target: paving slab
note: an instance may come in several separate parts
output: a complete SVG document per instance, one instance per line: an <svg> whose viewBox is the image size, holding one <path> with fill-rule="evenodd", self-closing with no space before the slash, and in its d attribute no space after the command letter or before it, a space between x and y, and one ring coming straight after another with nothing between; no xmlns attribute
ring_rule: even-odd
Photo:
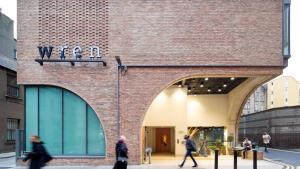
<svg viewBox="0 0 300 169"><path fill-rule="evenodd" d="M128 169L179 169L178 165L179 165L182 159L183 158L177 157L173 157L175 158L155 158L151 161L154 163L150 164L134 165L130 165L129 164ZM46 166L48 167L44 167L44 169L112 169L112 166ZM214 162L213 158L209 157L210 158L196 158L199 166L197 169L214 169ZM285 166L267 161L263 160L259 160L258 163L258 169L283 169ZM231 156L224 156L226 157L221 157L219 161L219 169L233 169L233 157ZM247 160L239 158L238 159L238 169L253 169L253 161L251 160ZM192 169L193 164L191 160L187 160L185 166L181 169ZM14 167L14 169L24 169L27 167Z"/></svg>

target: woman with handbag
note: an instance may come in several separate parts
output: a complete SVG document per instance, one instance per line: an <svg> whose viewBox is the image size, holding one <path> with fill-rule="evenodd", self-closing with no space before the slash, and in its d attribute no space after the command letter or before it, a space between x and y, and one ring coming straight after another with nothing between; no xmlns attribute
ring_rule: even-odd
<svg viewBox="0 0 300 169"><path fill-rule="evenodd" d="M116 144L116 149L115 147L116 153L116 162L114 166L114 169L127 169L128 154L128 150L127 146L125 142L126 139L125 136L122 135Z"/></svg>

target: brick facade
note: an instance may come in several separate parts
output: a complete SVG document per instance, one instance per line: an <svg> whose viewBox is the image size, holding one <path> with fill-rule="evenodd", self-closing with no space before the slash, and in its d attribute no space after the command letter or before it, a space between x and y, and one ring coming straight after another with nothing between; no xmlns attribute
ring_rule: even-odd
<svg viewBox="0 0 300 169"><path fill-rule="evenodd" d="M18 2L18 83L23 84L43 84L59 86L70 90L82 97L97 113L105 130L107 145L107 157L103 159L57 159L52 164L91 164L111 164L114 160L114 147L118 132L117 123L117 107L118 68L114 56L120 56L123 64L150 65L207 65L194 67L151 67L145 68L129 67L127 72L120 76L120 98L121 134L128 136L128 144L130 151L130 164L137 164L141 163L141 130L143 118L151 102L159 92L173 83L183 78L195 76L216 76L227 77L231 76L264 77L270 78L281 74L283 62L281 51L281 12L282 5L280 0L229 1L218 0L206 1L202 0L192 1L179 0L175 2L170 0L165 1L115 0L63 1L27 0ZM107 62L107 67L92 63L84 63L73 65L60 63L46 63L41 66L33 60L38 57L37 45L55 46L66 44L72 48L76 45L80 45L84 50L84 57L88 57L88 46L97 45L103 50L104 55L103 59ZM51 57L58 57L57 48ZM71 49L67 49L67 57L71 56ZM249 88L254 88L262 82L257 82Z"/></svg>

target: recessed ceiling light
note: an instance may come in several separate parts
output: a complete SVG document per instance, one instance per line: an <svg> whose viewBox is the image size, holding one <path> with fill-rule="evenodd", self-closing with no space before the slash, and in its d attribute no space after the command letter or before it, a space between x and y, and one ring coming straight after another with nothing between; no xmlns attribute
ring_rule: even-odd
<svg viewBox="0 0 300 169"><path fill-rule="evenodd" d="M203 88L205 86L202 84L200 84L200 87Z"/></svg>
<svg viewBox="0 0 300 169"><path fill-rule="evenodd" d="M208 78L203 79L206 81L207 81L210 79Z"/></svg>
<svg viewBox="0 0 300 169"><path fill-rule="evenodd" d="M231 77L230 80L232 80L232 81L236 79L233 77Z"/></svg>
<svg viewBox="0 0 300 169"><path fill-rule="evenodd" d="M223 84L224 89L226 86L227 88L227 84Z"/></svg>
<svg viewBox="0 0 300 169"><path fill-rule="evenodd" d="M223 90L219 88L218 91L219 92L221 92Z"/></svg>
<svg viewBox="0 0 300 169"><path fill-rule="evenodd" d="M179 88L183 87L181 86L183 85L178 85Z"/></svg>
<svg viewBox="0 0 300 169"><path fill-rule="evenodd" d="M206 91L211 92L211 89L209 89Z"/></svg>

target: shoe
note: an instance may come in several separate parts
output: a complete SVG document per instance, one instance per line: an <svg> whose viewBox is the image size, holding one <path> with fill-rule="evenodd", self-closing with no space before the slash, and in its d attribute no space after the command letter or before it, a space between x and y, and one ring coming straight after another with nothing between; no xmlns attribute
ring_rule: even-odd
<svg viewBox="0 0 300 169"><path fill-rule="evenodd" d="M184 165L179 165L180 168L184 167L182 166Z"/></svg>
<svg viewBox="0 0 300 169"><path fill-rule="evenodd" d="M193 165L195 166L191 166L195 168L196 167L198 167L198 165Z"/></svg>

